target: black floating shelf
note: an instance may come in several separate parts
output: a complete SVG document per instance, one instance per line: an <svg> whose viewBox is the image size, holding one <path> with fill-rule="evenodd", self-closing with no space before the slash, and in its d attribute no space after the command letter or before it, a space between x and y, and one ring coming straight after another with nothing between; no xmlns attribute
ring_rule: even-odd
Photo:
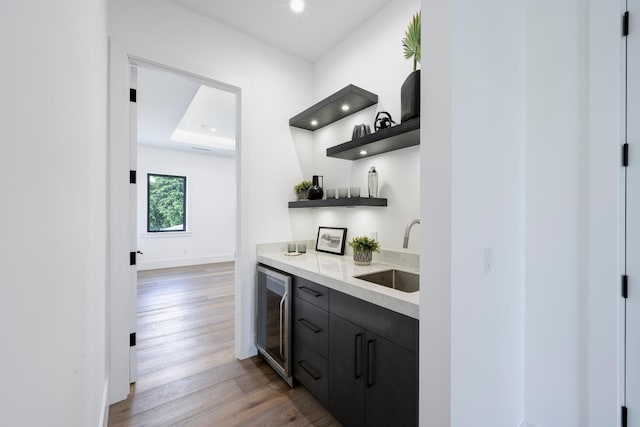
<svg viewBox="0 0 640 427"><path fill-rule="evenodd" d="M380 130L374 133L344 143L333 147L327 148L326 153L328 157L342 158L348 160L356 160L388 152L413 146L420 144L420 118L415 118L402 123L393 127ZM360 154L364 151L367 154Z"/></svg>
<svg viewBox="0 0 640 427"><path fill-rule="evenodd" d="M353 85L349 85L319 102L289 120L289 125L291 126L313 131L323 127L370 106L378 103L378 96L375 94ZM343 105L348 105L348 111L343 110Z"/></svg>
<svg viewBox="0 0 640 427"><path fill-rule="evenodd" d="M366 206L383 207L387 206L387 198L354 197L352 198L329 199L317 200L313 200L295 201L289 202L288 208L306 208L329 207L345 207Z"/></svg>

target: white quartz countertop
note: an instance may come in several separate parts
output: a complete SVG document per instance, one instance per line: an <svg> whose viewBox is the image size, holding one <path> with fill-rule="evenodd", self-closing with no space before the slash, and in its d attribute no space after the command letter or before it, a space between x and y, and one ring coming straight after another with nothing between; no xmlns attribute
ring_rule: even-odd
<svg viewBox="0 0 640 427"><path fill-rule="evenodd" d="M384 257L374 253L372 265L362 266L355 265L351 255L340 256L312 251L296 256L287 256L281 245L275 244L257 245L257 258L258 262L303 278L413 318L419 319L419 292L408 293L354 278L354 276L386 270L393 268L419 274L419 269L410 264L417 264L406 260L402 253L394 253L386 252ZM377 261L377 256L383 260ZM418 256L411 254L414 258Z"/></svg>

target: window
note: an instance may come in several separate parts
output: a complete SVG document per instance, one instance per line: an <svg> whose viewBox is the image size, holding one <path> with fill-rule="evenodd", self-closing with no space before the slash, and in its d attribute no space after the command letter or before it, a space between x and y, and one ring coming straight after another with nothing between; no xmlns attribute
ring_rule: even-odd
<svg viewBox="0 0 640 427"><path fill-rule="evenodd" d="M149 173L147 176L147 204L148 208L147 223L147 232L163 232L186 231L186 176L178 176L154 174Z"/></svg>

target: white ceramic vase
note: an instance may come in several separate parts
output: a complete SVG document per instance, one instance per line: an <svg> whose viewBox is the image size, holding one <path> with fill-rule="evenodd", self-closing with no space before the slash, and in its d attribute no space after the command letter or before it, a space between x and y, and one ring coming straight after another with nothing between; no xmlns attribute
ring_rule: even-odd
<svg viewBox="0 0 640 427"><path fill-rule="evenodd" d="M354 251L353 255L354 263L357 265L370 265L372 261L372 251L368 251L356 252Z"/></svg>

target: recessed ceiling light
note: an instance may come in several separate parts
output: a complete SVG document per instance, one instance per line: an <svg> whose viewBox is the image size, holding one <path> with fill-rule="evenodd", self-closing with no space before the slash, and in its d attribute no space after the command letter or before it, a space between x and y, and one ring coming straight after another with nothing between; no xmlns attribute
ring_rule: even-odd
<svg viewBox="0 0 640 427"><path fill-rule="evenodd" d="M363 156L367 154L367 151L365 150L361 150L360 152L360 156L361 155Z"/></svg>
<svg viewBox="0 0 640 427"><path fill-rule="evenodd" d="M343 106L342 104L342 110L344 111L348 111L350 107L349 106L348 104L344 104Z"/></svg>
<svg viewBox="0 0 640 427"><path fill-rule="evenodd" d="M217 130L216 128L212 127L211 127L208 129L212 132L216 132Z"/></svg>
<svg viewBox="0 0 640 427"><path fill-rule="evenodd" d="M291 0L290 2L290 6L291 10L295 13L300 13L304 11L305 5L304 1L302 0Z"/></svg>
<svg viewBox="0 0 640 427"><path fill-rule="evenodd" d="M318 125L318 121L317 120L313 120L309 123L313 126L317 126Z"/></svg>

